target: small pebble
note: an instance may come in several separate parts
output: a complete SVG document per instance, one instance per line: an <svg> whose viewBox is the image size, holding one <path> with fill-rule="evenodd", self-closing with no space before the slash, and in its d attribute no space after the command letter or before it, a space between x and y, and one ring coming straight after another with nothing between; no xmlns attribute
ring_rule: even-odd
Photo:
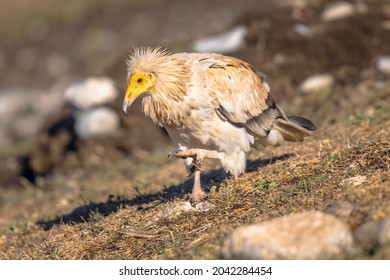
<svg viewBox="0 0 390 280"><path fill-rule="evenodd" d="M330 74L317 74L319 75L314 75L307 78L301 83L300 88L301 91L306 94L317 93L317 92L326 91L330 90L334 83L334 77Z"/></svg>
<svg viewBox="0 0 390 280"><path fill-rule="evenodd" d="M379 71L384 74L389 75L390 75L390 56L381 56L377 61L376 66Z"/></svg>
<svg viewBox="0 0 390 280"><path fill-rule="evenodd" d="M344 186L348 186L357 187L362 185L367 181L367 177L365 176L357 176L353 177L344 179L340 182L340 185Z"/></svg>
<svg viewBox="0 0 390 280"><path fill-rule="evenodd" d="M194 43L192 48L195 52L206 53L229 53L234 52L240 50L244 46L245 36L247 35L248 31L246 27L241 25L232 29L217 35L206 37L198 40Z"/></svg>
<svg viewBox="0 0 390 280"><path fill-rule="evenodd" d="M338 2L334 4L333 4L325 9L322 14L321 16L322 20L327 22L332 21L343 19L351 16L355 14L355 6L352 4L348 2Z"/></svg>

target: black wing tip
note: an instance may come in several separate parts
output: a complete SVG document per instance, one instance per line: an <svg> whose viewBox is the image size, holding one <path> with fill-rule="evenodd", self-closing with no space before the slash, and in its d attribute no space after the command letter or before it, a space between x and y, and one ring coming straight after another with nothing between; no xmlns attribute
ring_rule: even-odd
<svg viewBox="0 0 390 280"><path fill-rule="evenodd" d="M288 117L288 120L310 131L314 131L318 129L317 128L314 124L313 122L308 119L302 117L294 116L290 116L292 117Z"/></svg>

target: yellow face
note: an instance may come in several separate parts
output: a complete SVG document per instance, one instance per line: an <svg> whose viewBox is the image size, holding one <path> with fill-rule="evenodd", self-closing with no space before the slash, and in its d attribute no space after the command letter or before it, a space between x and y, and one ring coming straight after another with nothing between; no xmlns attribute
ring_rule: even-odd
<svg viewBox="0 0 390 280"><path fill-rule="evenodd" d="M127 109L135 100L137 98L143 94L146 93L152 94L154 85L156 80L155 75L151 73L136 73L138 74L133 74L129 79L128 81L127 88L124 101L123 104L123 110L126 115L127 115Z"/></svg>

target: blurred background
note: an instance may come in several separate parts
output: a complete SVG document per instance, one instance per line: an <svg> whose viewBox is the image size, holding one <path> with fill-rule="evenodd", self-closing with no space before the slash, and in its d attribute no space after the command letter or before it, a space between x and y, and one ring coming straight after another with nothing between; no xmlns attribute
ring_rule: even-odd
<svg viewBox="0 0 390 280"><path fill-rule="evenodd" d="M0 225L24 219L36 220L67 212L88 201L103 201L109 194L130 196L161 189L163 185L181 182L186 175L179 162L169 161L171 167L161 173L157 167L164 163L167 152L174 149L164 131L145 119L138 104L132 107L130 117L123 116L121 109L126 73L125 59L134 46L162 46L174 52L189 51L224 53L247 61L267 75L272 94L289 115L295 114L311 118L323 132L331 124L359 125L381 116L381 120L389 118L390 33L390 2L383 0L326 1L318 0L279 0L275 1L247 0L200 0L196 1L172 0L83 0L16 0L0 2Z"/></svg>

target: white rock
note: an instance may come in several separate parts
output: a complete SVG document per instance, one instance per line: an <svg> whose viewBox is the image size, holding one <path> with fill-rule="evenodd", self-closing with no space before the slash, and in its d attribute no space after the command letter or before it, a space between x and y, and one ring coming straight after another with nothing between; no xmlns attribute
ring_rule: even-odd
<svg viewBox="0 0 390 280"><path fill-rule="evenodd" d="M286 57L282 54L278 53L277 52L274 56L273 60L275 64L279 65L283 65L286 61Z"/></svg>
<svg viewBox="0 0 390 280"><path fill-rule="evenodd" d="M195 52L216 53L229 53L240 50L244 45L244 41L246 34L247 36L248 31L246 27L242 25L240 25L228 31L221 33L217 35L211 36L197 40L192 47Z"/></svg>
<svg viewBox="0 0 390 280"><path fill-rule="evenodd" d="M380 245L382 245L390 243L390 214L382 223L379 229L378 236L378 240Z"/></svg>
<svg viewBox="0 0 390 280"><path fill-rule="evenodd" d="M321 16L322 20L327 21L332 21L341 19L346 18L353 15L355 12L355 6L348 2L343 2L345 1L341 2L338 2L326 8L323 12Z"/></svg>
<svg viewBox="0 0 390 280"><path fill-rule="evenodd" d="M294 24L292 28L294 32L295 32L300 35L305 37L309 37L313 35L313 30L309 26L299 23L295 24Z"/></svg>
<svg viewBox="0 0 390 280"><path fill-rule="evenodd" d="M348 186L357 187L363 184L367 181L367 177L365 176L354 176L356 177L352 177L344 179L340 182L340 185L344 186Z"/></svg>
<svg viewBox="0 0 390 280"><path fill-rule="evenodd" d="M305 79L300 85L300 89L303 93L308 94L317 92L330 90L334 83L334 77L330 74L324 73L326 74L322 74L314 75Z"/></svg>
<svg viewBox="0 0 390 280"><path fill-rule="evenodd" d="M390 75L390 56L381 56L377 61L376 66L379 71L384 74Z"/></svg>
<svg viewBox="0 0 390 280"><path fill-rule="evenodd" d="M85 139L93 137L110 136L114 134L118 130L120 120L118 114L114 111L109 108L105 107L100 107L85 111L80 111L75 114L76 119L75 128L77 135L81 138Z"/></svg>
<svg viewBox="0 0 390 280"><path fill-rule="evenodd" d="M66 89L65 94L65 100L77 108L83 110L92 108L97 106L106 104L115 100L118 95L118 91L114 84L113 80L107 77L91 77L81 82L73 84Z"/></svg>
<svg viewBox="0 0 390 280"><path fill-rule="evenodd" d="M353 244L353 238L349 227L331 215L328 215L318 211L310 211L301 213L293 214L278 218L259 224L239 227L228 237L223 246L222 253L225 258L254 259L314 259L331 257L349 250Z"/></svg>

